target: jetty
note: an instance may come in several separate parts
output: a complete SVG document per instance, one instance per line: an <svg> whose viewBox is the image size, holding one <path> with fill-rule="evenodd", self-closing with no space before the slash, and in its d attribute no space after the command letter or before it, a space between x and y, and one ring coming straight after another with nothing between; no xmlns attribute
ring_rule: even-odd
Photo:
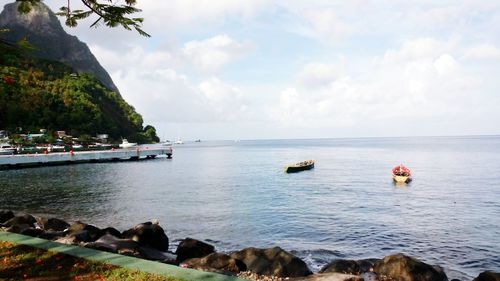
<svg viewBox="0 0 500 281"><path fill-rule="evenodd" d="M166 155L167 158L171 158L173 153L172 147L155 144L150 145L144 145L122 149L116 149L92 151L75 151L71 150L66 152L58 152L31 154L0 155L0 169L14 169L43 166L60 165L83 163L98 163L103 162L126 161L134 160L153 159L160 155Z"/></svg>

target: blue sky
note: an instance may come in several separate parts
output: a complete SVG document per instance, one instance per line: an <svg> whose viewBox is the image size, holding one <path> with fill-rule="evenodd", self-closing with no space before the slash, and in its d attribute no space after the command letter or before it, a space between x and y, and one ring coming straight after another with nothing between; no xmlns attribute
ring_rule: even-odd
<svg viewBox="0 0 500 281"><path fill-rule="evenodd" d="M94 54L111 75L125 99L143 115L146 123L154 125L163 139L236 139L397 136L491 134L500 134L500 81L497 77L500 66L500 2L496 1L284 1L190 0L168 1L137 0L145 19L144 28L153 38L144 38L133 32L109 28L88 29L89 23L84 21L76 28L66 30L88 44ZM65 1L45 0L51 8L56 9Z"/></svg>

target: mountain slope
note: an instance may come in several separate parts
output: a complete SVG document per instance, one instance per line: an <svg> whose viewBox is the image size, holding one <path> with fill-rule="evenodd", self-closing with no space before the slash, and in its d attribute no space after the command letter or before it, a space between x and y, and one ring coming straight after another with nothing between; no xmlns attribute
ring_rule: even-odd
<svg viewBox="0 0 500 281"><path fill-rule="evenodd" d="M17 127L22 127L24 131L36 132L41 128L45 128L51 131L64 130L74 135L86 134L93 135L100 133L107 133L116 138L133 136L142 131L142 117L116 93L108 89L103 85L92 75L88 74L76 75L71 67L59 62L35 58L25 55L19 47L0 41L0 129L7 129L14 132Z"/></svg>
<svg viewBox="0 0 500 281"><path fill-rule="evenodd" d="M108 88L118 93L120 93L107 72L98 62L85 43L79 41L77 37L67 34L64 30L56 16L45 4L41 3L33 8L28 14L20 14L17 10L18 3L12 3L4 6L4 10L0 14L0 29L5 28L11 31L0 35L2 38L14 42L26 38L35 48L33 55L40 58L63 62L73 67L76 72L81 73L92 73Z"/></svg>

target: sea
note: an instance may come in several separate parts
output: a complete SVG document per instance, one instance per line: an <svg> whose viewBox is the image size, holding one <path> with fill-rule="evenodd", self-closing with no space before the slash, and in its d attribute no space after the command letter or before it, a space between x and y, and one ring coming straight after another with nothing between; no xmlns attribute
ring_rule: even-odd
<svg viewBox="0 0 500 281"><path fill-rule="evenodd" d="M173 252L181 239L191 237L214 245L219 252L228 252L249 247L264 248L278 246L302 258L314 272L335 259L381 258L390 254L403 253L413 256L427 263L443 267L449 279L471 280L484 270L500 271L500 136L466 136L460 137L349 138L325 139L214 141L190 142L174 146L173 159L159 158L153 160L71 165L0 171L0 208L60 218L70 221L80 220L101 227L112 226L122 231L142 222L158 219L170 239ZM401 162L413 171L413 181L403 185L393 184L390 170ZM316 163L314 169L294 174L283 173L285 165L313 158Z"/></svg>

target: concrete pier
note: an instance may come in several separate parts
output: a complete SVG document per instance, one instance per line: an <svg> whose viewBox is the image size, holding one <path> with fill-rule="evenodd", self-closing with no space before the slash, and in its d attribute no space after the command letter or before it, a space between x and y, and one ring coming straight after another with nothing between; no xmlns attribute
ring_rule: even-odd
<svg viewBox="0 0 500 281"><path fill-rule="evenodd" d="M165 155L170 159L172 156L172 147L153 144L154 145L145 145L123 149L119 149L96 151L83 151L79 152L75 151L65 152L54 152L46 154L30 154L8 155L0 155L0 169L10 169L54 165L60 165L81 163L118 161L131 160L152 159L159 155Z"/></svg>

